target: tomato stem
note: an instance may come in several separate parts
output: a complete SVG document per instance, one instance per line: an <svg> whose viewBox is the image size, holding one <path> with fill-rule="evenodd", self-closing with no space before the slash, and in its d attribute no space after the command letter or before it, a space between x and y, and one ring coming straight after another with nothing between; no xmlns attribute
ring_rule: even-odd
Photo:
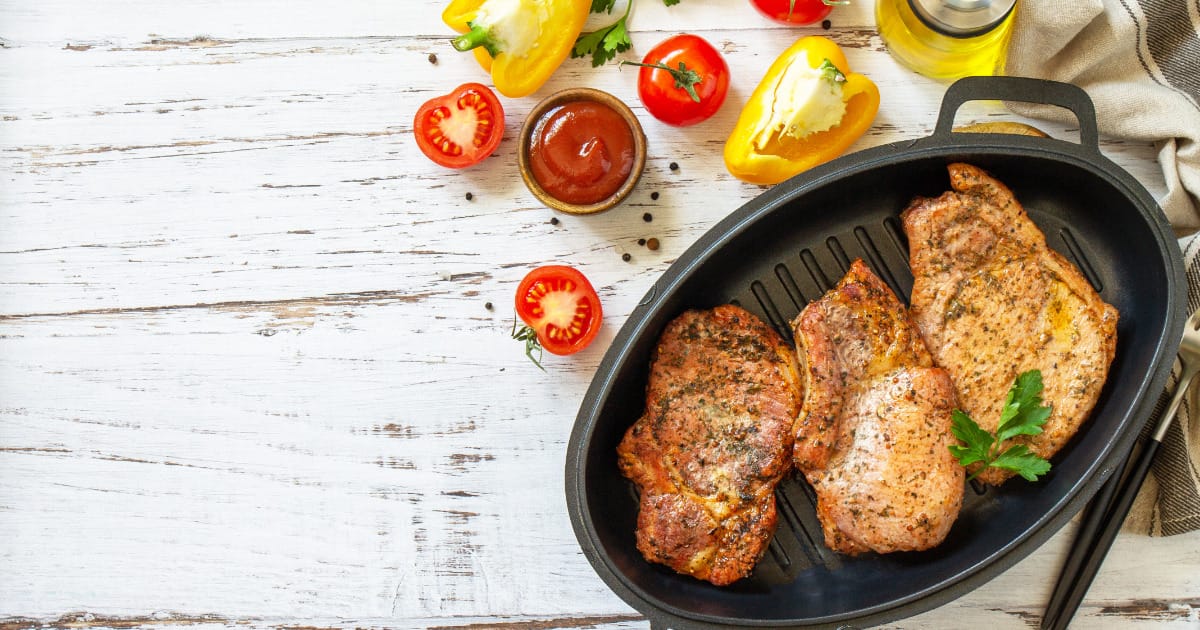
<svg viewBox="0 0 1200 630"><path fill-rule="evenodd" d="M700 98L696 91L694 86L700 83L702 80L699 74L686 66L685 62L679 61L678 69L674 69L661 62L650 64L622 60L620 65L631 65L663 70L669 73L675 81L675 87L686 91L690 97L695 102L700 102Z"/></svg>
<svg viewBox="0 0 1200 630"><path fill-rule="evenodd" d="M543 357L543 349L537 338L536 332L533 328L523 325L518 328L517 323L515 315L511 335L514 340L525 342L525 352L527 357L540 369L544 372L546 371L540 361ZM534 358L533 353L536 349L538 357Z"/></svg>

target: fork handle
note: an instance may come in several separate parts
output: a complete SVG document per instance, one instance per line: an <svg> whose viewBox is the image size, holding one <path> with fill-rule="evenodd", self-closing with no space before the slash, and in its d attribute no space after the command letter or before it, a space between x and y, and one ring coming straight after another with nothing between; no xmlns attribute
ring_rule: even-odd
<svg viewBox="0 0 1200 630"><path fill-rule="evenodd" d="M1178 409L1190 386L1192 381L1200 370L1200 366L1193 367L1185 363L1183 372L1169 405L1161 417L1151 437L1156 442L1162 441Z"/></svg>

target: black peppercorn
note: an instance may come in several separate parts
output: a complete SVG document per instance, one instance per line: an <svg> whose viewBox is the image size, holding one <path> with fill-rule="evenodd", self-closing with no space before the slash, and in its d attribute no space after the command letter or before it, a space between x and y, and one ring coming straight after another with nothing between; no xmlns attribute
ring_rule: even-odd
<svg viewBox="0 0 1200 630"><path fill-rule="evenodd" d="M653 217L651 213L648 212L643 214L643 221L647 222L651 222L653 219Z"/></svg>
<svg viewBox="0 0 1200 630"><path fill-rule="evenodd" d="M659 192L655 191L650 194L652 200L658 200L660 195L659 196Z"/></svg>
<svg viewBox="0 0 1200 630"><path fill-rule="evenodd" d="M631 260L632 256L628 253L624 253L621 258L624 262L628 262Z"/></svg>
<svg viewBox="0 0 1200 630"><path fill-rule="evenodd" d="M556 217L552 217L549 221L551 225L558 225L560 222L558 218Z"/></svg>
<svg viewBox="0 0 1200 630"><path fill-rule="evenodd" d="M468 191L465 195L465 199L470 202L473 198L473 193L469 192Z"/></svg>
<svg viewBox="0 0 1200 630"><path fill-rule="evenodd" d="M831 21L827 19L821 23L822 28L825 30L829 30L831 27Z"/></svg>
<svg viewBox="0 0 1200 630"><path fill-rule="evenodd" d="M429 53L428 58L429 63L432 64L436 65L438 61L437 55L434 53Z"/></svg>
<svg viewBox="0 0 1200 630"><path fill-rule="evenodd" d="M484 306L486 310L490 311L494 309L492 302L488 301L489 302L486 302Z"/></svg>
<svg viewBox="0 0 1200 630"><path fill-rule="evenodd" d="M669 165L669 169L672 171L676 171L680 168L679 167L678 163L672 161Z"/></svg>
<svg viewBox="0 0 1200 630"><path fill-rule="evenodd" d="M639 246L643 246L646 245L647 241L645 238L641 238L637 241Z"/></svg>

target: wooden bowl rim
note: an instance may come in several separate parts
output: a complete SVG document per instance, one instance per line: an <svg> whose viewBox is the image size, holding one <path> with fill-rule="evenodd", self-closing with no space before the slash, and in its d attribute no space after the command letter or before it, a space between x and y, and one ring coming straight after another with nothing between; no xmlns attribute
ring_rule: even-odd
<svg viewBox="0 0 1200 630"><path fill-rule="evenodd" d="M612 94L593 88L569 88L551 94L534 106L527 116L521 128L518 145L518 162L523 181L532 194L543 204L553 209L564 213L582 215L598 213L615 207L630 194L640 179L646 160L646 137L638 119L628 105ZM629 175L623 184L609 196L592 204L583 205L568 203L556 198L543 189L533 176L529 160L529 153L532 132L538 121L545 112L562 104L582 100L588 100L604 104L618 113L630 127L634 143L634 161Z"/></svg>

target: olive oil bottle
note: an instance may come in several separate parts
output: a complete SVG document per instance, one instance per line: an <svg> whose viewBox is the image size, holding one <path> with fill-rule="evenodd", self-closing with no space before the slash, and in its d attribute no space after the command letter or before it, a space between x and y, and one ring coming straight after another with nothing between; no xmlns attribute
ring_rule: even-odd
<svg viewBox="0 0 1200 630"><path fill-rule="evenodd" d="M879 33L893 57L915 71L934 79L951 80L965 76L1003 74L1005 55L1010 34L1016 0L876 0L876 20Z"/></svg>

